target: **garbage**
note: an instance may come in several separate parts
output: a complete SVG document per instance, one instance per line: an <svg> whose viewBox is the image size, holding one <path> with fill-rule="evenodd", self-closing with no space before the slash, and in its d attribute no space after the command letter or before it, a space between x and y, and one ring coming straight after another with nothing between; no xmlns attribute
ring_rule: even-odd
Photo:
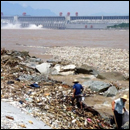
<svg viewBox="0 0 130 130"><path fill-rule="evenodd" d="M79 109L78 105L75 102L75 106L70 105L72 104L71 100L72 96L71 86L67 85L68 84L63 84L63 82L56 81L49 78L46 80L40 73L35 70L24 65L21 65L19 61L17 65L18 66L10 66L10 64L5 64L8 62L5 62L1 61L1 69L2 67L1 77L4 77L3 83L3 87L1 87L1 96L2 100L7 101L16 106L16 107L20 107L21 109L22 110L32 115L32 116L41 120L45 123L53 128L54 126L58 129L81 129L79 128L86 129L97 129L101 128L100 124L98 126L98 123L103 123L103 120L98 111L91 107L83 103L83 110ZM11 52L9 56L6 61L10 60L8 58L12 56L17 55L22 56L21 60L26 59L24 60L28 60L23 62L27 62L29 61L29 57L16 52ZM25 124L20 124L21 127L26 128ZM21 76L21 77L24 76L24 81L19 78L17 78ZM105 124L108 128L112 128L112 127ZM27 122L33 124L32 120ZM28 76L32 78L30 78L26 77ZM31 89L33 88L38 88L36 89ZM40 69L42 70L42 66ZM7 83L6 85L4 84ZM87 93L87 88L86 91Z"/></svg>
<svg viewBox="0 0 130 130"><path fill-rule="evenodd" d="M98 123L98 125L100 128L101 129L106 129L104 125L102 123Z"/></svg>
<svg viewBox="0 0 130 130"><path fill-rule="evenodd" d="M27 121L31 124L33 124L33 122L31 121Z"/></svg>
<svg viewBox="0 0 130 130"><path fill-rule="evenodd" d="M17 79L15 80L20 82L20 79L19 78L15 78Z"/></svg>
<svg viewBox="0 0 130 130"><path fill-rule="evenodd" d="M14 84L14 81L8 81L7 84Z"/></svg>
<svg viewBox="0 0 130 130"><path fill-rule="evenodd" d="M34 83L29 86L36 88L40 88L40 86L36 83Z"/></svg>
<svg viewBox="0 0 130 130"><path fill-rule="evenodd" d="M51 94L49 93L44 93L44 96L49 96Z"/></svg>
<svg viewBox="0 0 130 130"><path fill-rule="evenodd" d="M7 53L7 49L6 51L5 48L1 48L1 55L3 55Z"/></svg>
<svg viewBox="0 0 130 130"><path fill-rule="evenodd" d="M6 118L13 120L14 120L14 118L10 116L6 116Z"/></svg>
<svg viewBox="0 0 130 130"><path fill-rule="evenodd" d="M85 119L84 124L86 127L88 123L87 124L87 119Z"/></svg>
<svg viewBox="0 0 130 130"><path fill-rule="evenodd" d="M87 118L87 121L91 122L92 120L89 118Z"/></svg>
<svg viewBox="0 0 130 130"><path fill-rule="evenodd" d="M72 123L75 123L76 121L76 119L72 120Z"/></svg>
<svg viewBox="0 0 130 130"><path fill-rule="evenodd" d="M24 128L25 128L27 127L23 124L18 125Z"/></svg>
<svg viewBox="0 0 130 130"><path fill-rule="evenodd" d="M23 104L23 101L19 101L19 103Z"/></svg>

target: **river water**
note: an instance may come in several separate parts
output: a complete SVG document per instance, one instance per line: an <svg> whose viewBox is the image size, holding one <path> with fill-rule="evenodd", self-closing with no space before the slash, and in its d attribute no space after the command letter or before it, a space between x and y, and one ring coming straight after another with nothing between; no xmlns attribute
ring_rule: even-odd
<svg viewBox="0 0 130 130"><path fill-rule="evenodd" d="M46 56L42 54L47 51L43 48L45 47L66 46L93 47L101 47L114 48L129 49L129 30L62 30L42 29L35 28L27 29L23 29L7 28L5 29L1 29L1 47L4 48L11 50L17 50L22 51L20 50L29 51L29 55L33 55L41 58L44 59L50 58L52 56ZM103 96L97 95L99 96L94 96L86 98L85 100L88 105L93 106L97 109L101 110L108 113L112 114L111 108L111 104L110 104L112 100L119 97L124 94L127 94L129 97L129 85L127 88L115 97L106 98ZM122 84L128 85L128 81L127 83L122 82ZM127 109L129 109L129 103L127 103Z"/></svg>
<svg viewBox="0 0 130 130"><path fill-rule="evenodd" d="M129 49L129 30L61 30L41 29L1 29L1 47L4 47L8 49L26 50L29 51L32 55L32 53L38 55L38 54L42 54L44 51L43 47L63 46L74 46L97 47L101 47L116 48Z"/></svg>

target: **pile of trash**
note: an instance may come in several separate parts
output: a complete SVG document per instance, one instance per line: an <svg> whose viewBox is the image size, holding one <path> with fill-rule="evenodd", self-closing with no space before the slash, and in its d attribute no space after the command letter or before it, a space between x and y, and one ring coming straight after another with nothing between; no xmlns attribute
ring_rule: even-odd
<svg viewBox="0 0 130 130"><path fill-rule="evenodd" d="M9 51L2 48L1 53L1 98L3 101L7 101L18 107L31 115L36 118L39 119L45 123L52 128L59 129L111 129L115 126L110 125L110 117L103 118L98 111L94 110L92 106L88 106L85 104L83 104L83 108L82 110L80 109L78 104L75 103L75 106L72 106L71 98L73 93L72 88L72 86L70 86L59 81L57 81L50 79L48 75L44 75L38 72L35 68L27 66L22 62L27 63L31 60L35 60L39 65L43 61L39 59L34 57L29 56L28 52ZM90 91L88 90L86 94L87 95Z"/></svg>

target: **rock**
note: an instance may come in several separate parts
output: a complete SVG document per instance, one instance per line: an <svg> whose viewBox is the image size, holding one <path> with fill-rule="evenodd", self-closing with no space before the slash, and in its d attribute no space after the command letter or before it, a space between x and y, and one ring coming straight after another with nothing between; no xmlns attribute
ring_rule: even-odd
<svg viewBox="0 0 130 130"><path fill-rule="evenodd" d="M33 76L31 75L24 74L18 77L18 78L20 81L25 80L32 80Z"/></svg>
<svg viewBox="0 0 130 130"><path fill-rule="evenodd" d="M103 92L107 90L110 86L110 84L100 81L87 81L86 84L92 91L101 92Z"/></svg>
<svg viewBox="0 0 130 130"><path fill-rule="evenodd" d="M121 73L117 72L102 72L104 73L99 73L97 77L97 78L101 79L105 79L118 80L125 80L125 78Z"/></svg>
<svg viewBox="0 0 130 130"><path fill-rule="evenodd" d="M63 66L64 65L56 64L51 70L51 74L54 75L72 75L76 72L75 71L76 66L72 64Z"/></svg>
<svg viewBox="0 0 130 130"><path fill-rule="evenodd" d="M45 75L43 74L39 74L41 75L34 76L32 77L32 81L37 82L45 81L46 79Z"/></svg>
<svg viewBox="0 0 130 130"><path fill-rule="evenodd" d="M60 71L63 71L61 72L66 71L70 71L71 69L71 71L74 70L75 70L76 66L72 64L69 65L63 66L62 66Z"/></svg>
<svg viewBox="0 0 130 130"><path fill-rule="evenodd" d="M59 73L61 69L60 66L60 64L56 64L51 70L51 74L54 75L60 74Z"/></svg>
<svg viewBox="0 0 130 130"><path fill-rule="evenodd" d="M39 62L43 61L39 58L30 58L30 60L29 58L30 62Z"/></svg>
<svg viewBox="0 0 130 130"><path fill-rule="evenodd" d="M111 86L110 89L109 87L107 91L105 91L104 96L111 97L111 96L115 96L117 93L118 92L115 86Z"/></svg>
<svg viewBox="0 0 130 130"><path fill-rule="evenodd" d="M22 52L18 51L12 51L11 55L14 56L29 57L30 57L29 52L27 51L20 51Z"/></svg>
<svg viewBox="0 0 130 130"><path fill-rule="evenodd" d="M42 74L49 74L50 72L51 63L43 63L39 65L36 65L36 69Z"/></svg>
<svg viewBox="0 0 130 130"><path fill-rule="evenodd" d="M60 72L59 75L74 75L74 71L68 71L66 72Z"/></svg>
<svg viewBox="0 0 130 130"><path fill-rule="evenodd" d="M33 62L29 62L31 63L21 63L21 64L33 69L35 69L37 64Z"/></svg>
<svg viewBox="0 0 130 130"><path fill-rule="evenodd" d="M128 80L129 82L129 77L128 76L124 78L126 79L124 80Z"/></svg>
<svg viewBox="0 0 130 130"><path fill-rule="evenodd" d="M98 71L96 70L97 69L92 66L90 66L83 64L85 65L80 66L82 67L77 67L75 73L79 73L78 74L80 73L85 74L89 74L98 75Z"/></svg>
<svg viewBox="0 0 130 130"><path fill-rule="evenodd" d="M46 61L49 63L58 64L59 64L62 62L54 59L50 59Z"/></svg>

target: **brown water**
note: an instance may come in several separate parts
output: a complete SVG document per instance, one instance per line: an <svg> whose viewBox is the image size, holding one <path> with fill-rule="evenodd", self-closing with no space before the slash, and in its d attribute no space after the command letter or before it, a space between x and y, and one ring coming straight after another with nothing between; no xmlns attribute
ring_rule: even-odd
<svg viewBox="0 0 130 130"><path fill-rule="evenodd" d="M84 47L82 46L89 47L101 47L114 48L129 49L129 30L60 30L40 29L1 29L1 45L2 49L3 47L10 50L24 50L29 51L29 54L37 56L43 59L44 58L49 58L52 56L46 56L43 54L46 50L45 51L43 47L65 46L79 46ZM91 106L93 105L96 109L112 114L111 107L111 101L116 98L120 97L121 95L126 94L129 96L129 89L127 90L122 92L118 94L117 95L116 97L112 98L113 97L106 98L103 96L98 95L96 96L89 97L85 99L86 103ZM124 85L128 87L125 88L129 88L129 82L120 82ZM69 75L67 80L66 78L66 82L71 82ZM129 108L129 103L127 102L126 106L128 110ZM62 77L56 77L63 81ZM65 81L65 76L64 79ZM73 81L73 76L72 79Z"/></svg>
<svg viewBox="0 0 130 130"><path fill-rule="evenodd" d="M26 50L30 52L30 54L35 54L40 56L41 58L40 54L44 53L45 50L42 47L64 46L72 46L99 47L116 48L129 49L129 30L59 30L41 29L1 29L1 47L5 47L5 48L9 49Z"/></svg>

